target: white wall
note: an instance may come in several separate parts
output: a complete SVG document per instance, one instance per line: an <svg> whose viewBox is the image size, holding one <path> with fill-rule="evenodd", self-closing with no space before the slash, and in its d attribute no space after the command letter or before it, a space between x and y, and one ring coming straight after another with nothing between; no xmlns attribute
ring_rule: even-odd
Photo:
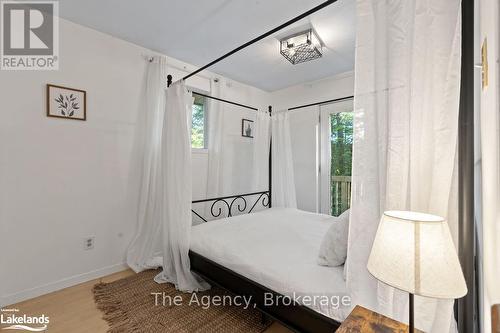
<svg viewBox="0 0 500 333"><path fill-rule="evenodd" d="M297 195L297 202L298 208L309 211L316 212L319 206L318 185L317 179L318 167L316 158L319 153L317 145L317 128L319 125L319 106L309 107L290 111L290 118L292 149L294 165L295 180ZM296 106L345 97L354 95L354 76L352 72L343 74L313 82L294 86L278 91L272 93L272 103L275 110L285 109Z"/></svg>
<svg viewBox="0 0 500 333"><path fill-rule="evenodd" d="M140 47L61 19L60 24L60 71L48 71L0 72L0 254L0 306L12 303L122 269L126 250L136 226L136 215L142 160L141 150L143 117L140 107L145 67L144 55L153 53ZM85 122L45 117L45 86L47 82L87 90L87 118ZM244 103L267 105L267 93L235 82L229 82L234 98ZM201 196L206 183L206 155L194 155L194 192ZM169 65L175 76L180 76L183 70L192 70L190 66L169 58ZM205 73L187 83L203 89L214 74ZM236 137L241 125L241 116L234 113L228 127ZM95 236L95 249L83 251L83 240L88 236Z"/></svg>
<svg viewBox="0 0 500 333"><path fill-rule="evenodd" d="M222 107L224 111L224 142L223 140L224 160L223 166L224 174L223 195L230 195L246 193L254 191L253 154L253 139L241 137L241 126L242 118L255 120L256 115L255 111L228 104L222 103ZM262 109L266 110L269 106L271 94L255 89L250 89L243 84L225 79L221 82L222 97L226 99ZM258 190L267 190L267 187Z"/></svg>
<svg viewBox="0 0 500 333"><path fill-rule="evenodd" d="M480 83L476 83L476 97L479 101L480 116L475 120L480 120L480 130L481 157L476 162L481 168L482 182L481 195L478 199L482 201L476 208L480 208L479 215L476 211L476 217L480 218L479 223L481 234L479 238L479 257L482 261L480 268L482 267L480 297L482 314L481 319L481 328L484 333L497 332L492 328L491 307L495 304L500 304L500 231L498 203L500 199L499 185L500 181L500 169L499 165L500 157L499 141L500 115L499 110L500 100L499 45L500 30L499 26L500 8L498 0L480 0L476 5L479 10L476 35L476 62L480 64L479 49L485 39L487 39L487 53L489 84L482 90ZM481 73L476 73L478 80Z"/></svg>
<svg viewBox="0 0 500 333"><path fill-rule="evenodd" d="M319 102L327 100L345 97L354 95L354 72L348 72L320 80L289 87L272 93L272 101L273 109L278 110L284 109L307 104Z"/></svg>
<svg viewBox="0 0 500 333"><path fill-rule="evenodd" d="M135 142L137 136L136 125L139 121L138 111L145 63L140 54L145 51L138 47L61 20L60 39L60 71L27 71L21 72L7 71L0 73L1 109L1 183L0 190L1 252L11 254L2 256L0 292L2 305L49 291L56 286L62 286L121 269L125 251L135 227L135 223L140 154ZM87 90L87 122L45 117L45 86L47 82ZM83 239L88 236L95 236L95 250L83 251Z"/></svg>

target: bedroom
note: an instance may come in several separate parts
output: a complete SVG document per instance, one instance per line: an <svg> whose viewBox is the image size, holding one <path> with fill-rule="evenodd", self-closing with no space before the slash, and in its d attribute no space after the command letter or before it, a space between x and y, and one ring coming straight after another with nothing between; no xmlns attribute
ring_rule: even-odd
<svg viewBox="0 0 500 333"><path fill-rule="evenodd" d="M3 318L50 318L46 330L69 332L141 331L228 332L316 332L338 330L358 304L406 326L414 314L415 326L425 331L494 332L500 294L498 287L498 129L498 4L494 1L411 1L389 2L373 0L303 1L154 1L148 2L63 0L40 2L2 1L2 46L0 78L0 191L0 302ZM406 219L394 210L426 213L445 217L432 225L441 226L440 244L430 244L417 260L414 230L399 229L391 249L381 227ZM412 225L419 226L427 216L412 214ZM437 290L441 300L425 298ZM434 257L438 245L448 250ZM1 322L2 330L12 324Z"/></svg>

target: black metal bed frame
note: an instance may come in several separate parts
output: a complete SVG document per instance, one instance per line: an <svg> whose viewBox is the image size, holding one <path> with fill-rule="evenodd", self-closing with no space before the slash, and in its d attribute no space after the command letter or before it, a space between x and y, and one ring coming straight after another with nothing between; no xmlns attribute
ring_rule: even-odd
<svg viewBox="0 0 500 333"><path fill-rule="evenodd" d="M263 315L278 321L290 329L295 332L326 333L330 333L335 331L340 326L340 322L319 313L307 307L294 303L286 306L282 304L266 305L264 301L266 295L272 294L274 299L282 295L264 286L217 263L190 250L189 254L191 269L210 283L220 287L234 294L251 298L256 307Z"/></svg>
<svg viewBox="0 0 500 333"><path fill-rule="evenodd" d="M474 318L477 312L474 305L478 300L474 286L475 272L474 209L474 168L473 83L474 73L473 52L474 0L461 0L462 20L462 60L459 123L459 239L460 242L459 255L469 291L467 295L456 303L455 312L458 322L459 333L472 332L476 323ZM274 291L190 250L191 269L211 283L238 295L251 296L257 308L264 314L280 322L295 332L309 332L314 333L333 332L339 327L340 323L304 306L298 305L285 306L281 305L265 306L262 299L266 293L279 294ZM269 190L265 191L193 201L193 204L199 203L212 202L210 212L213 218L221 217L226 209L226 217L232 217L234 212L243 213L248 208L246 197L259 196L247 213L251 213L259 202L265 207L272 207L272 159L270 150L269 159ZM329 0L238 47L182 78L185 80L210 67L218 62L327 6L338 0ZM289 108L291 110L353 98L351 96L343 98ZM202 96L254 110L258 109L243 104L206 95ZM192 209L193 213L203 221L208 221ZM172 76L168 75L168 87L172 82ZM269 116L273 110L269 105Z"/></svg>
<svg viewBox="0 0 500 333"><path fill-rule="evenodd" d="M207 98L213 99L219 101L234 105L249 109L251 110L258 111L258 108L250 106L235 102L216 97L205 94L199 92L193 91L192 94L195 95L201 96ZM167 79L167 84L170 85L171 83L172 78L170 74L168 79L168 76Z"/></svg>
<svg viewBox="0 0 500 333"><path fill-rule="evenodd" d="M210 202L212 202L209 212L213 218L232 217L235 211L237 213L252 213L257 205L260 203L262 207L270 207L271 201L271 191L264 191L260 192L256 192L213 198L192 201L192 204ZM247 198L259 195L247 212L248 203L247 202ZM207 222L207 219L198 213L192 208L192 213L204 222ZM224 210L227 213L224 215Z"/></svg>

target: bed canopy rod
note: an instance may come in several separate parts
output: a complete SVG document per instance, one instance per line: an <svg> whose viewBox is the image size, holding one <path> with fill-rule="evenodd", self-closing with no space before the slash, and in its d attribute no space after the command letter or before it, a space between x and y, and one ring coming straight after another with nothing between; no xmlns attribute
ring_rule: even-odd
<svg viewBox="0 0 500 333"><path fill-rule="evenodd" d="M231 101L208 95L194 91L190 92L194 95L203 96L203 97L212 99L216 100L230 104L238 106L256 111L258 111L258 108L250 106L236 102ZM169 88L172 83L172 75L167 75L167 88L168 86Z"/></svg>
<svg viewBox="0 0 500 333"><path fill-rule="evenodd" d="M307 104L289 108L287 110L289 111L304 108L312 106L321 105L347 100L352 99L355 97L353 96L349 96L340 98L334 99L332 99L324 101Z"/></svg>
<svg viewBox="0 0 500 333"><path fill-rule="evenodd" d="M256 111L258 111L258 108L246 105L228 100L223 99L215 97L201 93L194 91L192 91L192 94L195 95L201 96L203 97L212 99L230 104L245 108Z"/></svg>
<svg viewBox="0 0 500 333"><path fill-rule="evenodd" d="M187 75L182 78L184 81L193 76L210 67L224 59L253 44L267 37L292 24L320 10L337 1L338 0L328 0L313 8L295 17L275 28L249 41L218 58ZM199 93L194 92L192 93L204 97L214 99L223 102L253 110L257 111L258 109L254 107L231 101L222 99ZM172 80L172 75L169 74L167 77L167 87L171 86Z"/></svg>
<svg viewBox="0 0 500 333"><path fill-rule="evenodd" d="M218 58L203 66L191 73L183 77L182 80L186 80L191 77L208 68L228 57L249 46L269 36L290 25L318 11L336 2L338 0L328 0L296 17L265 33L243 44L229 52Z"/></svg>

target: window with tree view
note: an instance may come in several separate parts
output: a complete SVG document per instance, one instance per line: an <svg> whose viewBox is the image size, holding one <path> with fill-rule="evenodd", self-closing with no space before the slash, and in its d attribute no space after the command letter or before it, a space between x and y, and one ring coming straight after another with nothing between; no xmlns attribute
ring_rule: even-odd
<svg viewBox="0 0 500 333"><path fill-rule="evenodd" d="M194 97L194 102L192 108L192 125L191 138L192 148L196 148L201 149L206 148L205 131L206 116L205 112L206 110L205 97L197 95L193 95Z"/></svg>
<svg viewBox="0 0 500 333"><path fill-rule="evenodd" d="M351 187L352 154L353 134L353 112L341 112L330 115L330 133L331 155L331 168L330 172L331 178L330 186L331 196L331 215L338 216L350 207Z"/></svg>

